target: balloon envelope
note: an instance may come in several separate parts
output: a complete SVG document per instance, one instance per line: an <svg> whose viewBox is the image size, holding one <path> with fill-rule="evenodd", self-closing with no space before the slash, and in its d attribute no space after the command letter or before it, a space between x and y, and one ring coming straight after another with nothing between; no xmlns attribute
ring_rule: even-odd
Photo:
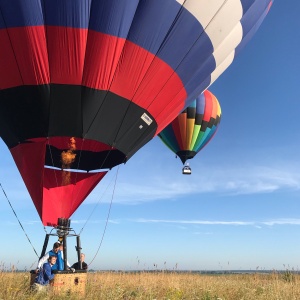
<svg viewBox="0 0 300 300"><path fill-rule="evenodd" d="M93 188L111 168L126 161L139 149L156 135L220 75L233 61L236 53L255 32L269 10L272 0L216 0L212 1L180 0L84 0L0 0L0 135L10 150L42 220L45 225L55 225L58 217L68 219ZM99 170L94 173L86 173L92 170Z"/></svg>
<svg viewBox="0 0 300 300"><path fill-rule="evenodd" d="M220 123L221 117L221 107L216 97L210 92L207 90L194 100L194 102L175 118L159 135L162 140L181 160L183 164L189 159L192 159L212 138L216 132Z"/></svg>

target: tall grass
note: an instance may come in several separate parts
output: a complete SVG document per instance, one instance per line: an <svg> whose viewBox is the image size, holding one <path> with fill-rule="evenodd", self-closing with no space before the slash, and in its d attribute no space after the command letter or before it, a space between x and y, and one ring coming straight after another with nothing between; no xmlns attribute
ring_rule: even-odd
<svg viewBox="0 0 300 300"><path fill-rule="evenodd" d="M207 275L188 273L164 272L155 272L151 273L147 272L136 273L116 272L110 272L88 273L85 297L83 297L75 293L67 295L55 295L51 291L44 293L35 293L30 291L29 287L30 277L30 273L0 271L0 299L6 300L11 299L16 299L20 300L27 299L62 299L87 299L116 300L120 299L127 300L135 299L164 300L190 299L213 300L279 300L300 300L300 275L295 274L288 272L283 274L275 272L271 274L241 274Z"/></svg>

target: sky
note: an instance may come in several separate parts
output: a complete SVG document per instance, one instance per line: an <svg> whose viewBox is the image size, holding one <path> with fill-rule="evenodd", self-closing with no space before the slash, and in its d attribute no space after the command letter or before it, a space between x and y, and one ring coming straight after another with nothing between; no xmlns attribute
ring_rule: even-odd
<svg viewBox="0 0 300 300"><path fill-rule="evenodd" d="M299 270L300 264L300 139L300 125L299 121L300 99L299 79L300 75L300 36L299 1L284 1L276 0L273 4L269 13L256 34L231 65L213 84L209 89L219 100L222 110L222 119L218 131L211 142L190 162L192 176L181 175L182 164L168 148L156 137L135 154L127 163L111 170L71 218L71 224L76 233L80 233L83 251L90 269L105 270L151 270L155 269L172 270L277 270L288 269ZM33 248L40 254L45 236L45 230L7 148L0 140L0 182L18 217L31 243L31 245L14 215L4 194L0 188L0 236L3 244L0 250L0 269L9 269L13 266L19 269L34 269L38 259ZM71 236L68 240L68 258L71 263L76 262L75 241ZM56 239L50 237L49 250ZM45 228L49 234L51 228Z"/></svg>

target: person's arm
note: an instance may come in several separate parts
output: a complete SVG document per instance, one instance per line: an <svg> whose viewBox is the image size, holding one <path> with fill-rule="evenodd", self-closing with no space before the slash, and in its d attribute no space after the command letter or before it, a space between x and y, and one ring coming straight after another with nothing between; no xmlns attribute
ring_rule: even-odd
<svg viewBox="0 0 300 300"><path fill-rule="evenodd" d="M64 262L63 250L62 252L61 250L59 251L62 261ZM67 259L67 265L70 269L71 267L71 266L69 262L68 261Z"/></svg>
<svg viewBox="0 0 300 300"><path fill-rule="evenodd" d="M71 266L69 262L67 260L67 265L70 269L71 267Z"/></svg>
<svg viewBox="0 0 300 300"><path fill-rule="evenodd" d="M74 263L71 267L71 269L73 269L77 270L78 268L78 262Z"/></svg>
<svg viewBox="0 0 300 300"><path fill-rule="evenodd" d="M37 267L37 269L40 269L43 264L46 263L49 257L49 252L47 252L39 261Z"/></svg>

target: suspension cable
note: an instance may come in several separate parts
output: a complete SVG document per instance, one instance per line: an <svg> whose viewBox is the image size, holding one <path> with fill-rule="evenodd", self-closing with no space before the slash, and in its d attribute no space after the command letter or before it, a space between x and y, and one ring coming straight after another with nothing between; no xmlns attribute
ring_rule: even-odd
<svg viewBox="0 0 300 300"><path fill-rule="evenodd" d="M81 234L88 222L98 206L102 198L103 198L111 184L112 184L114 178L112 176L112 178L110 182L107 186L105 190L99 198L98 202L95 205L87 219L84 224L79 233L80 236ZM116 172L115 178L117 177L117 173ZM119 166L118 167L119 169Z"/></svg>
<svg viewBox="0 0 300 300"><path fill-rule="evenodd" d="M28 236L23 227L15 211L12 206L10 201L7 196L3 188L1 182L0 185L4 195L8 202L18 222L24 233L26 237L33 249L37 257L39 258L39 256L36 251Z"/></svg>
<svg viewBox="0 0 300 300"><path fill-rule="evenodd" d="M116 185L118 173L119 171L119 166L118 166L116 175L114 185L113 191L111 199L110 204L106 221L104 229L99 246L97 250L95 255L91 261L88 265L89 267L92 264L98 254L99 251L103 241L107 227L111 210L113 200L115 192Z"/></svg>

